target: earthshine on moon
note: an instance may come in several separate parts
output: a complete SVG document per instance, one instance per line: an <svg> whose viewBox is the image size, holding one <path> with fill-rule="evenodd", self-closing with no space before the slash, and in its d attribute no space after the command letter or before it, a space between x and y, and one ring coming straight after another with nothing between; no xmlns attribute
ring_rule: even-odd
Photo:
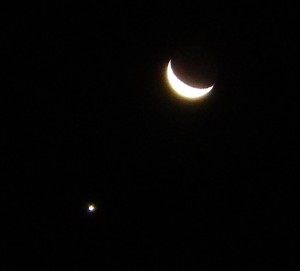
<svg viewBox="0 0 300 271"><path fill-rule="evenodd" d="M170 60L167 67L167 78L170 85L175 92L181 96L182 96L189 99L195 99L200 98L210 92L214 86L213 84L211 87L205 88L197 88L190 86L179 79L174 73L171 66L171 60Z"/></svg>

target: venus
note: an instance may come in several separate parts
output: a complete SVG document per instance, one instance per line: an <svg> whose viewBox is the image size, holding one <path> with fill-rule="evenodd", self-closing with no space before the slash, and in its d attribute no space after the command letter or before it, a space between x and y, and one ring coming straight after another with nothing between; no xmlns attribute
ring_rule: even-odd
<svg viewBox="0 0 300 271"><path fill-rule="evenodd" d="M96 208L94 204L89 204L88 207L88 211L91 213L95 212Z"/></svg>

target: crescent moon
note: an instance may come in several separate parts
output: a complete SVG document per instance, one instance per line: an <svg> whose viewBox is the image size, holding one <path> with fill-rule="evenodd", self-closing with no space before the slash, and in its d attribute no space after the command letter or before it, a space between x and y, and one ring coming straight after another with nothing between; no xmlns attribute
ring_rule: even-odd
<svg viewBox="0 0 300 271"><path fill-rule="evenodd" d="M192 87L181 81L174 73L171 66L171 60L170 60L167 67L167 78L170 85L175 92L180 95L186 98L191 99L196 99L201 97L205 95L211 91L214 86L213 84L211 87L205 88L198 88Z"/></svg>

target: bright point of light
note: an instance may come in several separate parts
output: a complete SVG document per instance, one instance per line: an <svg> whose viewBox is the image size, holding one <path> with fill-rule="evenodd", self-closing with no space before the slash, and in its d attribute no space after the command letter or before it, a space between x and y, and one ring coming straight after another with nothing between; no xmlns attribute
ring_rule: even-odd
<svg viewBox="0 0 300 271"><path fill-rule="evenodd" d="M211 91L214 86L214 85L210 87L206 88L198 88L192 87L183 82L177 78L177 77L174 73L171 67L171 59L168 64L167 71L167 78L170 85L176 93L186 98L192 99L196 99L201 97Z"/></svg>
<svg viewBox="0 0 300 271"><path fill-rule="evenodd" d="M94 205L92 204L91 203L88 207L89 212L94 212L96 209Z"/></svg>

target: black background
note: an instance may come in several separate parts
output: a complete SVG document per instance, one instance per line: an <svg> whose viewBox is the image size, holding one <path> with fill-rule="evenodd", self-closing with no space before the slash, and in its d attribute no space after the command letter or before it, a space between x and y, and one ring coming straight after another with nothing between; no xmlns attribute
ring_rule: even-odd
<svg viewBox="0 0 300 271"><path fill-rule="evenodd" d="M141 270L180 270L230 266L249 270L266 269L279 262L295 266L297 251L291 248L296 242L299 218L297 200L297 149L298 107L296 11L292 6L284 5L278 6L213 4L199 2L195 4L179 3L142 2L138 4L112 2L104 4L99 1L42 1L36 5L22 4L3 11L1 42L2 67L1 92L1 191L3 214L0 222L4 226L2 243L4 258L13 255L16 260L2 263L5 271L9 266L20 265L52 270L63 264L69 269L85 270L89 268L108 270L122 269ZM171 92L165 80L165 68L170 58L183 46L209 46L216 53L219 72L215 87L210 95L198 102L184 101ZM88 215L87 206L91 201L97 205L97 212Z"/></svg>

